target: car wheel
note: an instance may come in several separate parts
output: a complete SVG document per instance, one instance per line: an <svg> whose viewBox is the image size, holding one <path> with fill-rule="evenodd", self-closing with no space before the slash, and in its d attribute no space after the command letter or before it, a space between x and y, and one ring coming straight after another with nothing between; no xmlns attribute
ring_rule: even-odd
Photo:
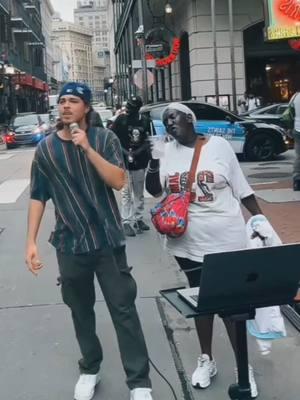
<svg viewBox="0 0 300 400"><path fill-rule="evenodd" d="M245 156L246 160L253 161L267 161L273 159L276 152L276 143L275 138L272 138L272 136L266 133L260 133L254 135L248 139L245 148Z"/></svg>

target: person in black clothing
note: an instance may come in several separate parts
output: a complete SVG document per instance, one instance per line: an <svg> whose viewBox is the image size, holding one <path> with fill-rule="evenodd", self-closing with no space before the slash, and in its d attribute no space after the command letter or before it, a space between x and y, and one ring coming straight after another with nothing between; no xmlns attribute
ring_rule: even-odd
<svg viewBox="0 0 300 400"><path fill-rule="evenodd" d="M145 117L140 115L139 111L143 103L141 98L138 96L132 98L127 101L126 110L126 114L120 114L112 125L112 129L118 137L121 143L123 153L128 176L128 181L122 190L122 204L121 213L125 234L128 236L135 236L136 232L141 233L150 229L148 225L143 221L144 201L144 189L145 171L151 158L148 137L150 133L150 121Z"/></svg>

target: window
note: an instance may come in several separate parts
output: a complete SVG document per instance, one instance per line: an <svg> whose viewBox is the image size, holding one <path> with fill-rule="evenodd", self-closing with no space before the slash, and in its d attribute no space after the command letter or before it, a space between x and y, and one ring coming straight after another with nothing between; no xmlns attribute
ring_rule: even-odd
<svg viewBox="0 0 300 400"><path fill-rule="evenodd" d="M167 105L168 104L165 104L161 106L153 109L150 111L151 119L154 120L160 120L162 117L163 110L164 110Z"/></svg>
<svg viewBox="0 0 300 400"><path fill-rule="evenodd" d="M275 114L277 110L277 106L278 108L277 104L276 106L270 107L269 108L265 110L260 112L258 110L257 114Z"/></svg>
<svg viewBox="0 0 300 400"><path fill-rule="evenodd" d="M278 107L277 112L278 115L282 115L286 110L288 106L288 104L284 105L282 105Z"/></svg>
<svg viewBox="0 0 300 400"><path fill-rule="evenodd" d="M213 120L215 121L220 120L225 120L228 114L224 111L218 108L205 104L200 104L186 103L187 106L195 113L197 120ZM234 118L233 115L232 118Z"/></svg>

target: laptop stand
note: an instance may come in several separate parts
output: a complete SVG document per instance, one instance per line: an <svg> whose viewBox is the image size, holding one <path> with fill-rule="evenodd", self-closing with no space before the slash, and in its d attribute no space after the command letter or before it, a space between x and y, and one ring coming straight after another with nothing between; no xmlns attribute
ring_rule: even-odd
<svg viewBox="0 0 300 400"><path fill-rule="evenodd" d="M213 310L211 308L206 311L203 309L199 312L190 306L177 295L177 290L184 288L180 288L175 288L160 291L161 295L185 317L188 318L195 318L201 316L205 316L213 314L217 314L222 318L227 318L235 322L236 330L236 350L238 382L239 383L230 385L228 392L230 399L235 400L246 400L251 399L251 392L249 380L249 371L246 321L255 318L255 308L252 306L247 307L243 310L234 309L226 310L220 308ZM281 299L275 305L273 299L270 303L266 298L265 303L260 306L265 307L276 305L279 305L291 303L291 298L287 299ZM299 296L294 299L294 302L300 302L300 298Z"/></svg>

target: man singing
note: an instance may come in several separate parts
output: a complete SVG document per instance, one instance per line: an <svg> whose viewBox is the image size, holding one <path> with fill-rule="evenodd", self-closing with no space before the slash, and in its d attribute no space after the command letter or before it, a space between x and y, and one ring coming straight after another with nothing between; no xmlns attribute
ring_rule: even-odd
<svg viewBox="0 0 300 400"><path fill-rule="evenodd" d="M96 275L111 315L116 332L123 365L127 376L127 383L130 390L130 400L152 400L147 349L135 305L136 285L127 263L122 225L113 190L121 190L125 181L125 176L122 153L119 141L113 133L102 128L88 127L91 98L91 90L84 84L72 82L65 85L60 93L58 103L60 118L63 125L62 129L49 136L38 145L32 165L31 176L31 198L29 207L26 261L29 270L36 276L43 266L39 256L36 242L40 225L47 201L51 199L55 207L56 223L55 229L50 238L50 242L56 249L57 257L61 279L63 300L71 309L75 332L83 358L79 361L80 377L75 387L74 400L89 400L93 398L95 388L99 380L99 371L103 356L100 342L96 334L94 306L95 300L94 275Z"/></svg>

